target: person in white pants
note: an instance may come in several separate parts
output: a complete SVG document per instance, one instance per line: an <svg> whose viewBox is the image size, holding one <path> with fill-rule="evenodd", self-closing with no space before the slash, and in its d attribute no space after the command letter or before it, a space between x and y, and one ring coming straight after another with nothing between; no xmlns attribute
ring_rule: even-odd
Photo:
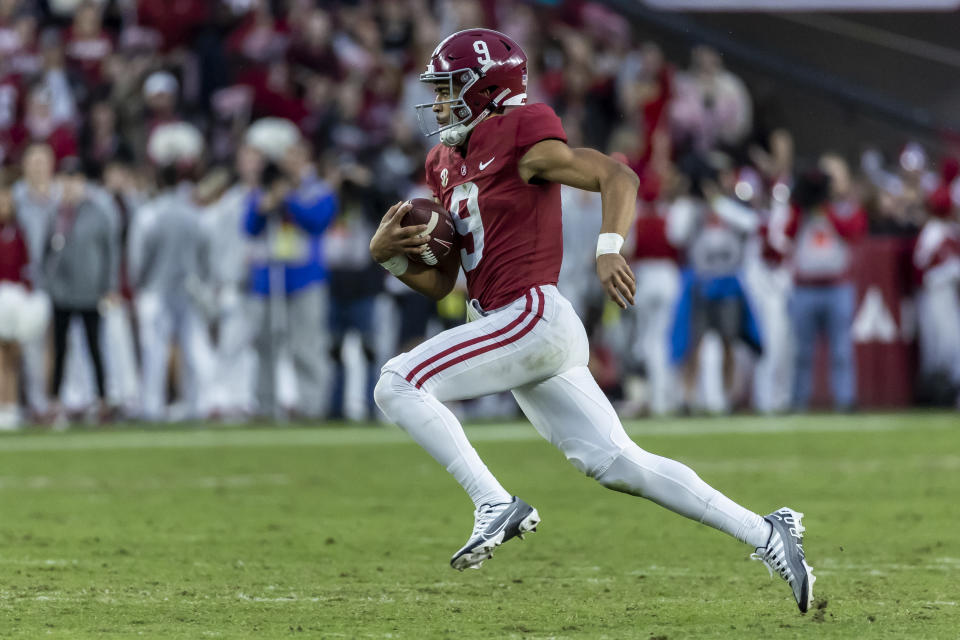
<svg viewBox="0 0 960 640"><path fill-rule="evenodd" d="M214 408L226 418L244 418L253 413L253 385L256 363L256 356L252 345L253 329L247 316L243 287L246 276L249 245L242 226L250 195L259 185L264 159L261 152L246 143L237 150L236 167L237 180L209 209L202 218L208 240L211 283L216 293L217 311L216 374L213 381Z"/></svg>
<svg viewBox="0 0 960 640"><path fill-rule="evenodd" d="M915 247L913 258L914 266L922 273L922 285L918 298L918 314L921 373L929 380L942 379L955 391L960 390L960 226L951 216L953 208L948 195L944 195L940 189L932 196L928 205L931 215L922 228ZM960 409L960 394L956 399Z"/></svg>
<svg viewBox="0 0 960 640"><path fill-rule="evenodd" d="M660 416L672 413L676 410L680 399L677 371L671 360L669 338L680 288L680 275L678 267L679 253L669 240L668 233L670 207L644 202L641 206L643 211L635 223L631 265L637 280L636 305L628 311L633 321L632 355L634 361L643 363L650 389L649 409L652 414Z"/></svg>
<svg viewBox="0 0 960 640"><path fill-rule="evenodd" d="M161 144L154 161L160 165L161 193L142 207L136 214L128 236L128 263L130 280L135 290L141 351L143 395L142 416L148 420L156 420L203 417L208 413L210 396L207 392L211 375L212 355L203 319L197 307L195 294L200 276L201 252L205 250L200 224L200 211L193 199L193 186L189 179L190 168L202 149L202 139L197 131L188 125L166 125L174 129L157 128L151 138L182 143L188 152L173 144L173 155L166 154ZM167 413L166 383L171 341L174 337L181 350L179 384L183 413L176 415Z"/></svg>
<svg viewBox="0 0 960 640"><path fill-rule="evenodd" d="M50 302L42 292L31 291L28 270L30 258L28 245L25 234L16 220L14 199L10 187L0 183L0 431L16 429L22 424L18 400L21 357L21 345L45 333L50 314Z"/></svg>
<svg viewBox="0 0 960 640"><path fill-rule="evenodd" d="M34 143L28 147L24 153L22 162L23 178L16 183L13 188L17 219L24 231L30 255L29 275L37 287L45 288L40 275L50 228L61 194L60 186L54 181L55 158L51 147L45 143ZM23 383L29 409L35 417L45 415L48 409L47 390L47 362L49 347L49 331L41 331L21 345L24 377Z"/></svg>
<svg viewBox="0 0 960 640"><path fill-rule="evenodd" d="M775 201L763 232L748 243L744 267L744 280L759 316L763 340L763 352L758 360L754 371L752 395L754 408L763 413L781 413L789 410L792 399L794 351L794 342L789 313L789 301L793 284L789 268L783 260L789 255L790 241L783 230L789 219L789 210L786 204Z"/></svg>

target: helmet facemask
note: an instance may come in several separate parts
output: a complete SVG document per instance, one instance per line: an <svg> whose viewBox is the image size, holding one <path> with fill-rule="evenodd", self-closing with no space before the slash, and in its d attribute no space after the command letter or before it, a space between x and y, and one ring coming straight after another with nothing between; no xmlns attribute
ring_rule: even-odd
<svg viewBox="0 0 960 640"><path fill-rule="evenodd" d="M454 147L463 144L472 129L494 111L500 108L501 102L510 92L505 90L494 96L482 111L475 115L465 98L470 88L483 77L473 69L466 68L443 72L437 72L430 70L420 75L420 81L436 85L446 85L449 98L415 106L421 132L429 138L439 133L441 142L448 146ZM449 104L450 116L448 124L433 127L430 120L433 116L433 107L438 104ZM460 84L460 91L455 93L455 79ZM431 110L428 115L423 112L427 109Z"/></svg>
<svg viewBox="0 0 960 640"><path fill-rule="evenodd" d="M464 142L469 132L482 118L473 119L473 112L464 97L469 89L479 80L480 76L470 68L441 72L428 71L420 75L421 82L447 87L447 99L416 105L418 123L421 131L427 138L440 133L441 142L448 146L458 146ZM449 105L449 122L444 125L437 124L433 110L436 104ZM461 88L456 92L455 78Z"/></svg>

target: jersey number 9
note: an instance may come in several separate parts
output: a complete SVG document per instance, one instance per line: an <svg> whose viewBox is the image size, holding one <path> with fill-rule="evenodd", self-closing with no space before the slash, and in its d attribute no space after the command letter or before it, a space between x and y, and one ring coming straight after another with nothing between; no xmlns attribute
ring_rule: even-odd
<svg viewBox="0 0 960 640"><path fill-rule="evenodd" d="M452 192L449 210L453 215L453 222L458 233L462 238L460 254L461 262L464 272L468 272L476 268L482 258L484 243L484 232L479 205L479 191L477 185L471 181L455 186ZM463 202L466 206L462 207Z"/></svg>

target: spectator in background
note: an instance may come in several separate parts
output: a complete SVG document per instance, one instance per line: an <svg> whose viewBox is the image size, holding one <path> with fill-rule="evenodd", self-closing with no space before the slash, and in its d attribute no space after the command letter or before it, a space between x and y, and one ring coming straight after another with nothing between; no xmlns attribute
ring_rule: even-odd
<svg viewBox="0 0 960 640"><path fill-rule="evenodd" d="M741 143L750 132L752 124L752 102L748 91L740 78L724 68L722 59L716 50L706 46L697 46L692 49L690 67L685 72L677 74L674 99L671 104L670 111L673 134L679 146L701 152L717 148L732 148Z"/></svg>
<svg viewBox="0 0 960 640"><path fill-rule="evenodd" d="M260 186L265 162L263 154L250 144L245 142L237 151L235 165L235 181L210 208L204 217L208 237L211 281L217 305L215 358L217 373L214 377L214 384L218 387L216 409L225 417L244 418L253 412L252 396L255 359L251 343L252 335L244 304L243 288L247 278L249 246L243 227L250 197Z"/></svg>
<svg viewBox="0 0 960 640"><path fill-rule="evenodd" d="M92 173L99 177L103 176L104 168L108 163L116 159L128 163L133 157L133 149L119 130L117 112L109 100L99 100L90 107L87 121L81 130L79 145L81 158Z"/></svg>
<svg viewBox="0 0 960 640"><path fill-rule="evenodd" d="M47 0L48 10L53 16L61 22L67 21L73 15L84 0ZM99 6L105 6L110 0L89 0Z"/></svg>
<svg viewBox="0 0 960 640"><path fill-rule="evenodd" d="M304 25L294 25L295 29L291 46L288 52L288 60L298 74L304 71L317 73L333 81L341 81L346 74L334 49L332 41L332 26L329 13L317 7L307 14ZM390 3L396 6L400 3Z"/></svg>
<svg viewBox="0 0 960 640"><path fill-rule="evenodd" d="M23 121L11 130L12 146L12 157L18 159L26 147L34 143L46 143L53 151L58 162L67 157L77 156L77 142L72 123L57 118L54 112L53 93L45 87L40 86L31 91L28 97Z"/></svg>
<svg viewBox="0 0 960 640"><path fill-rule="evenodd" d="M143 418L154 421L182 417L188 419L203 417L209 374L205 367L205 333L194 294L200 274L200 254L203 249L199 210L193 199L194 175L198 170L203 148L203 140L198 130L184 122L157 127L150 138L150 155L157 167L160 193L137 211L129 232L128 257L130 281L135 291L140 341L143 384ZM182 416L168 414L166 392L167 371L172 338L176 341L180 354L179 394L185 410Z"/></svg>
<svg viewBox="0 0 960 640"><path fill-rule="evenodd" d="M22 165L22 178L12 187L18 223L24 232L30 257L29 276L35 287L45 291L45 284L42 278L42 264L48 241L50 226L54 218L60 195L60 185L54 182L54 169L55 159L52 149L45 143L37 143L28 147L23 156ZM44 332L21 344L26 396L31 412L36 416L43 416L47 411L47 336Z"/></svg>
<svg viewBox="0 0 960 640"><path fill-rule="evenodd" d="M26 236L17 221L15 214L15 201L11 189L5 185L0 185L0 430L16 429L20 424L20 414L18 404L20 369L20 345L44 334L49 318L49 302L44 295L35 292L31 293L28 272L30 258Z"/></svg>
<svg viewBox="0 0 960 640"><path fill-rule="evenodd" d="M86 96L86 88L67 66L62 38L58 30L49 29L43 32L40 41L40 48L42 59L42 68L38 79L39 85L49 92L51 117L58 124L68 124L73 127L80 116L77 107L78 101Z"/></svg>
<svg viewBox="0 0 960 640"><path fill-rule="evenodd" d="M631 159L630 166L651 165L662 170L662 158L669 158L670 144L668 109L673 94L674 72L672 65L666 62L662 51L655 43L647 42L636 52L632 52L625 57L617 76L617 90L620 108L626 117L640 133L638 157Z"/></svg>
<svg viewBox="0 0 960 640"><path fill-rule="evenodd" d="M885 167L883 155L877 149L869 149L862 153L860 167L870 186L866 207L869 212L869 232L874 235L915 236L926 216L925 201L928 195L936 186L936 177L926 169L926 152L917 143L908 143L898 156L898 165L894 171Z"/></svg>
<svg viewBox="0 0 960 640"><path fill-rule="evenodd" d="M575 123L582 131L585 145L596 148L607 148L609 138L615 124L614 119L606 116L615 110L613 99L612 80L596 76L589 41L582 35L571 32L565 35L568 60L557 80L559 84L559 91L553 102L557 113L565 123Z"/></svg>
<svg viewBox="0 0 960 640"><path fill-rule="evenodd" d="M298 141L284 148L271 147L269 155L276 161L267 166L262 177L262 188L250 197L243 227L253 241L250 277L250 321L258 357L256 392L259 414L268 417L280 417L280 408L276 393L276 368L283 346L288 347L297 377L299 413L306 418L321 418L326 408L325 359L328 340L322 328L328 316L328 273L322 247L323 235L338 209L336 197L328 185L315 175L305 143ZM281 133L266 138L284 137Z"/></svg>
<svg viewBox="0 0 960 640"><path fill-rule="evenodd" d="M599 234L601 219L601 204L599 194L592 192L564 186L561 190L563 253L558 285L559 290L569 300L586 327L591 328L596 325L603 308L603 297L597 295L593 282L596 258L596 246L592 238Z"/></svg>
<svg viewBox="0 0 960 640"><path fill-rule="evenodd" d="M12 25L19 8L20 0L0 0L0 42L6 42L13 37L13 30Z"/></svg>
<svg viewBox="0 0 960 640"><path fill-rule="evenodd" d="M18 122L20 101L22 93L22 81L20 77L14 74L0 72L0 166L14 162L16 151L14 147L13 134Z"/></svg>
<svg viewBox="0 0 960 640"><path fill-rule="evenodd" d="M950 194L952 185L957 178L958 169L957 160L950 158L943 166L941 184L930 197L927 204L929 216L922 229L914 250L913 263L921 275L921 287L918 298L918 314L921 380L924 387L934 399L945 396L953 396L960 406L960 331L960 225L957 221L956 210Z"/></svg>
<svg viewBox="0 0 960 640"><path fill-rule="evenodd" d="M147 195L137 183L137 173L122 153L109 160L102 168L102 180L105 196L112 202L116 215L119 238L121 249L119 296L111 300L103 316L103 339L107 353L105 365L111 402L129 416L137 415L141 407L141 380L132 313L134 304L133 289L130 280L129 257L127 251L130 229L135 214L146 201ZM101 169L95 162L89 171L100 173Z"/></svg>
<svg viewBox="0 0 960 640"><path fill-rule="evenodd" d="M831 384L835 408L851 411L856 403L855 361L851 330L855 307L855 289L850 279L851 247L866 230L866 216L863 210L855 206L844 182L843 164L827 160L823 165L832 169L838 180L835 188L829 175L821 170L812 170L801 175L792 193L792 220L787 224L786 234L792 241L792 260L795 285L791 302L791 315L796 337L796 360L793 404L797 410L807 410L813 389L813 363L819 337L824 334L829 343Z"/></svg>
<svg viewBox="0 0 960 640"><path fill-rule="evenodd" d="M216 4L206 0L140 0L136 1L138 23L144 27L155 30L160 34L163 50L166 52L190 45L195 34L217 9Z"/></svg>
<svg viewBox="0 0 960 640"><path fill-rule="evenodd" d="M156 71L148 76L143 86L143 93L146 109L146 120L149 132L160 125L175 122L180 120L178 112L178 99L179 83L174 75L167 71Z"/></svg>
<svg viewBox="0 0 960 640"><path fill-rule="evenodd" d="M285 21L275 16L269 0L251 0L252 7L239 26L235 29L226 42L227 51L241 67L254 67L267 64L284 56L289 45L289 29Z"/></svg>
<svg viewBox="0 0 960 640"><path fill-rule="evenodd" d="M690 197L678 198L670 214L672 229L668 229L668 237L675 246L685 246L689 267L684 273L672 336L673 362L686 361L688 405L702 406L711 413L722 413L732 409L731 393L735 379L733 344L739 339L759 354L762 349L762 339L742 278L743 264L747 242L759 227L759 217L756 211L740 202L735 195L736 172L729 157L717 155L711 164L696 157L689 159L684 168L690 181Z"/></svg>
<svg viewBox="0 0 960 640"><path fill-rule="evenodd" d="M791 217L789 202L774 197L763 186L761 175L771 176L780 198L784 198L786 186L781 180L787 175L781 171L770 171L771 165L757 163L766 166L762 174L753 170L742 173L740 185L742 189L754 195L755 206L765 219L754 242L750 244L745 275L745 280L757 309L763 337L763 353L756 365L753 376L753 407L763 413L785 413L792 405L794 363L794 341L789 312L792 281L788 260L791 243L784 230Z"/></svg>
<svg viewBox="0 0 960 640"><path fill-rule="evenodd" d="M293 76L291 66L282 58L270 63L263 71L256 69L243 75L243 83L251 86L253 90L253 117L275 117L287 119L299 125L305 120L308 114L303 98Z"/></svg>
<svg viewBox="0 0 960 640"><path fill-rule="evenodd" d="M669 240L668 228L671 224L669 199L661 191L677 191L681 177L674 171L661 186L661 180L642 179L638 216L635 222L630 261L637 280L635 303L627 312L633 322L631 346L633 362L642 364L649 391L649 411L655 415L666 415L676 410L679 402L677 373L670 357L670 330L680 289L680 252Z"/></svg>
<svg viewBox="0 0 960 640"><path fill-rule="evenodd" d="M61 194L51 226L44 258L44 282L53 304L54 346L54 367L50 390L54 403L53 414L59 424L64 424L65 417L61 412L59 399L64 373L68 330L71 319L76 316L82 320L89 352L93 363L99 400L99 419L109 418L100 335L100 306L118 293L120 249L115 217L102 198L98 198L89 187L78 158L68 158L63 161L61 171Z"/></svg>
<svg viewBox="0 0 960 640"><path fill-rule="evenodd" d="M346 380L343 352L345 338L352 332L360 338L365 371L362 396L364 401L362 419L368 419L374 407L373 394L379 371L376 353L375 303L377 295L384 290L383 269L369 258L369 240L379 224L382 213L390 205L380 199L374 187L372 173L360 165L343 166L339 192L340 212L324 237L324 250L329 269L331 302L329 311L330 355L333 365L333 380L329 418L342 419L347 416L345 404Z"/></svg>
<svg viewBox="0 0 960 640"><path fill-rule="evenodd" d="M78 75L88 91L97 88L103 80L102 65L113 51L113 39L103 30L102 19L102 8L99 4L86 0L77 7L72 24L67 32L65 51L67 63Z"/></svg>
<svg viewBox="0 0 960 640"><path fill-rule="evenodd" d="M36 143L29 146L23 155L22 166L22 178L13 186L13 192L18 220L25 234L31 259L31 278L36 282L40 275L40 264L48 238L48 230L54 216L61 189L59 184L54 181L55 159L52 149L45 143Z"/></svg>

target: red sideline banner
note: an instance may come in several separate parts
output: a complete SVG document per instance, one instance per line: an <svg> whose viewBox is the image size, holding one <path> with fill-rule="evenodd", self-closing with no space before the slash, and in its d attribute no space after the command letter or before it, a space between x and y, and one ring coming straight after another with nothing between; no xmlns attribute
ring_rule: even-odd
<svg viewBox="0 0 960 640"><path fill-rule="evenodd" d="M917 365L915 344L916 324L913 301L914 275L912 264L913 239L890 237L868 237L857 244L854 250L852 274L856 285L856 305L851 334L854 341L857 376L857 404L862 409L906 407L912 404ZM824 407L830 407L828 351L822 344L817 355L814 405Z"/></svg>

